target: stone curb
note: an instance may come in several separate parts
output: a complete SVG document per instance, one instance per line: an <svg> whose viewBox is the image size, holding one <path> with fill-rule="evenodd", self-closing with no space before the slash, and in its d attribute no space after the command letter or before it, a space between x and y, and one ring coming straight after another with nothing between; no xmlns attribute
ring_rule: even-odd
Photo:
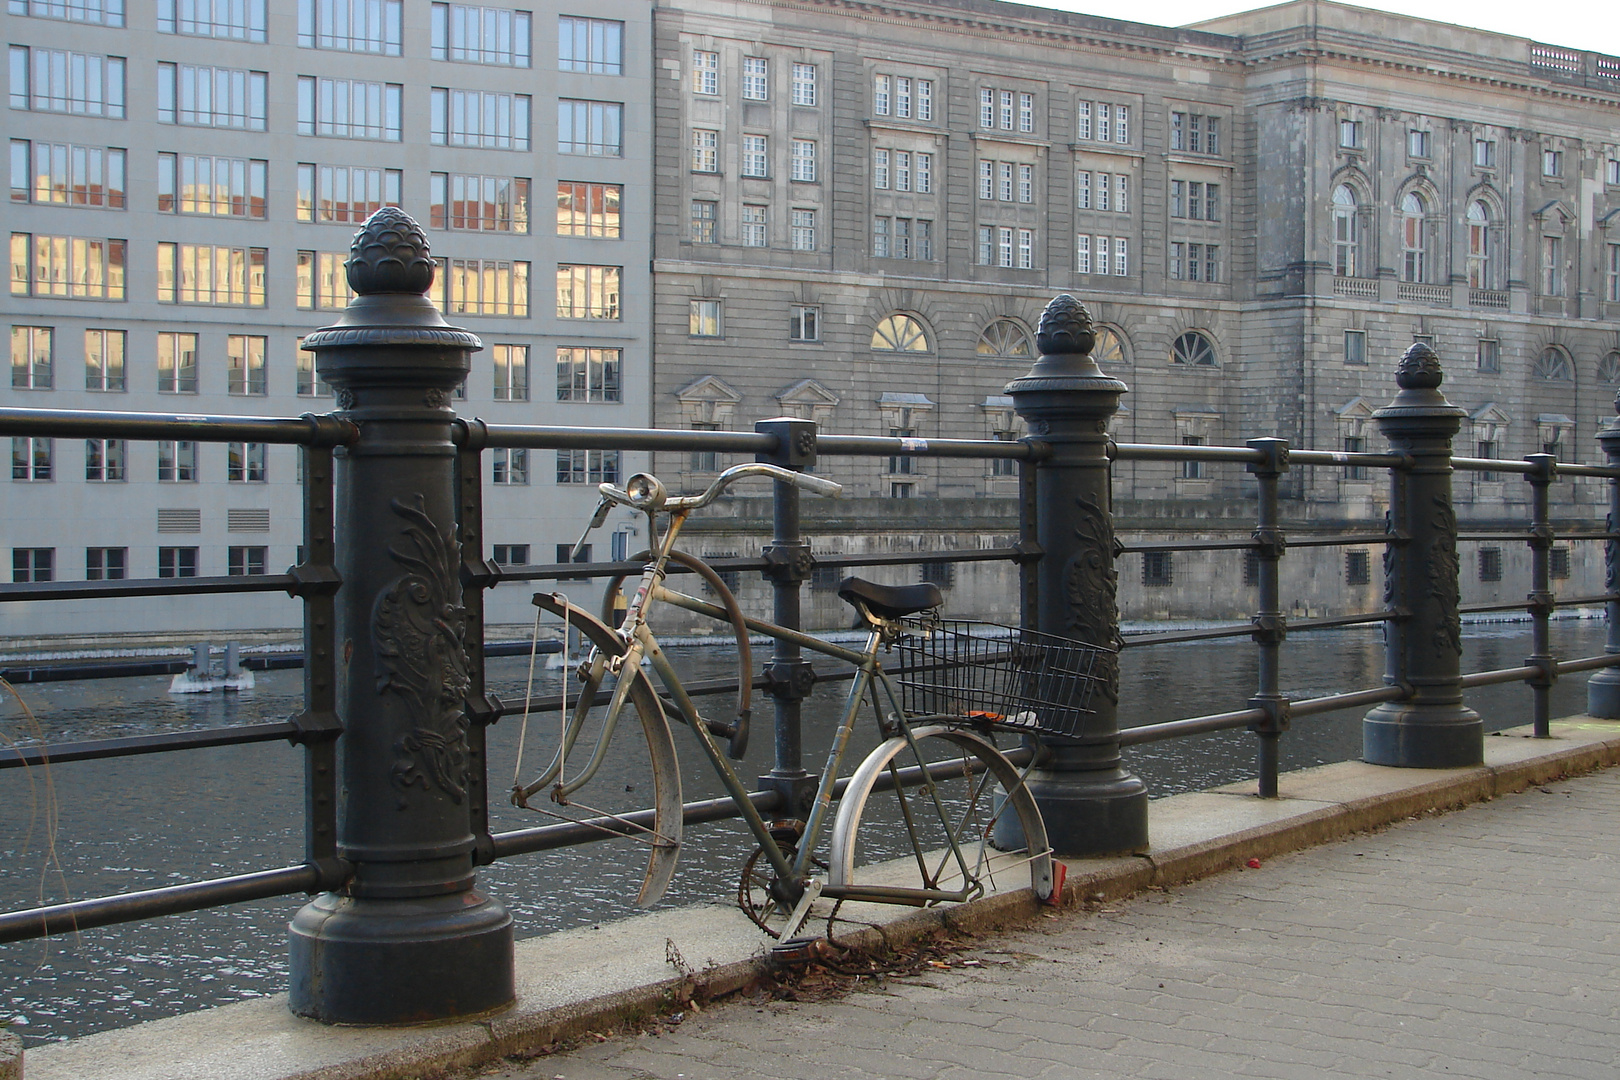
<svg viewBox="0 0 1620 1080"><path fill-rule="evenodd" d="M519 1004L495 1017L425 1027L386 1029L331 1028L295 1019L286 1012L284 994L30 1050L28 1080L192 1080L434 1080L564 1041L634 1025L662 1013L738 991L760 979L769 959L741 912L718 906L658 913L525 941L518 946ZM1278 801L1254 799L1252 783L1164 798L1150 805L1150 826L1159 842L1149 854L1067 861L1066 902L1118 899L1149 888L1178 885L1262 859L1383 827L1419 814L1448 811L1561 778L1620 764L1620 723L1575 717L1554 723L1553 740L1531 740L1522 729L1487 738L1485 765L1456 770L1402 770L1345 762L1286 774ZM902 943L941 928L983 932L1029 920L1041 910L1026 889L995 894L968 904L919 912L865 904L855 913L883 926L842 936L863 944ZM680 957L681 948L705 959L700 969ZM6 1070L0 1043L0 1080L21 1080Z"/></svg>

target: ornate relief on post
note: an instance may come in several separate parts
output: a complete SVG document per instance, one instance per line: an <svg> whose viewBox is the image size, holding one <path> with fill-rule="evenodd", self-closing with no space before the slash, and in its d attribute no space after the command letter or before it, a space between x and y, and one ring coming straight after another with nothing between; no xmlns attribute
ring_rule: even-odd
<svg viewBox="0 0 1620 1080"><path fill-rule="evenodd" d="M1083 518L1074 532L1082 545L1067 561L1063 574L1067 616L1065 630L1084 641L1117 650L1120 640L1117 617L1117 573L1111 548L1112 526L1109 513L1093 498L1082 495L1075 500ZM1108 701L1118 702L1118 653L1110 651L1099 658Z"/></svg>
<svg viewBox="0 0 1620 1080"><path fill-rule="evenodd" d="M1435 510L1430 525L1436 531L1425 560L1429 582L1428 597L1439 606L1443 616L1434 629L1431 643L1437 656L1448 653L1461 657L1458 573L1459 569L1456 545L1456 518L1449 499L1437 494L1432 499Z"/></svg>
<svg viewBox="0 0 1620 1080"><path fill-rule="evenodd" d="M400 542L389 546L388 555L406 571L378 596L373 609L372 631L378 693L396 693L408 709L411 728L396 740L392 779L397 788L439 789L455 803L463 801L468 783L468 760L464 703L471 684L465 643L466 619L458 573L461 547L452 533L441 532L426 512L422 495L416 495L407 500L391 499L391 510L407 522Z"/></svg>

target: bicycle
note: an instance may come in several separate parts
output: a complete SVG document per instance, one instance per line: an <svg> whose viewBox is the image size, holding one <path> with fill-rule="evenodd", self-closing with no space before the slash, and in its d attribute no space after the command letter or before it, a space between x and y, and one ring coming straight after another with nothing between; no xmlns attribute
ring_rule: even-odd
<svg viewBox="0 0 1620 1080"><path fill-rule="evenodd" d="M1040 709L1078 718L1100 676L1093 668L1098 649L1018 630L1019 640L994 646L943 623L937 585L888 586L849 577L838 589L869 633L860 651L745 615L717 571L674 545L688 517L745 476L764 476L827 497L842 491L835 482L759 462L728 468L700 495L672 497L653 475L636 474L620 487L600 484L601 500L575 551L617 504L645 514L650 540L638 586L612 627L614 597L627 574L612 581L599 619L558 593L535 593L532 603L590 642L590 651L577 668L577 697L559 708L558 746L547 769L527 784L514 777L513 804L646 844L650 856L636 903L648 907L662 896L675 870L684 833L680 781L665 702L654 690L644 659L662 684L677 721L692 731L727 794L720 801L741 816L758 847L745 863L738 889L738 905L763 931L785 940L799 931L818 896L842 903L857 901L923 906L969 900L995 887L998 874L1048 901L1054 893L1054 865L1041 816L1019 770L991 741L994 728L1037 731ZM784 639L857 668L807 817L766 820L727 757L741 759L749 735L750 633ZM737 720L729 723L701 715L648 625L648 614L660 602L730 623L738 638L742 675ZM610 750L626 705L638 713L655 797L652 809L633 812L581 801L581 792L619 752ZM838 776L862 707L869 699L878 714L880 742L846 780ZM907 699L939 711L919 716L905 708L878 659L880 648L898 648L915 662L898 676ZM676 591L664 583L671 562L701 577L719 601L714 603ZM1004 694L987 699L981 675L1000 665ZM1018 852L995 849L992 831L1023 838ZM1018 690L1061 690L1064 701L1045 701ZM705 819L722 815L711 802L693 813ZM1061 688L1052 682L1053 658L1064 668ZM528 801L548 789L548 807ZM892 830L904 840L890 845L883 834ZM962 661L980 674L964 680ZM966 650L937 644L968 641ZM825 859L816 854L827 831ZM668 517L660 535L658 514Z"/></svg>

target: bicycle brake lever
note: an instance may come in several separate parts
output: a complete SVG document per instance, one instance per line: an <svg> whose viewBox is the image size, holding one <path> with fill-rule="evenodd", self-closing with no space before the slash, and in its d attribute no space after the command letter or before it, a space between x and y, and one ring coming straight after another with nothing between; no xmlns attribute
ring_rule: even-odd
<svg viewBox="0 0 1620 1080"><path fill-rule="evenodd" d="M740 760L745 756L749 741L750 731L751 709L743 709L738 712L737 721L728 743L728 756L734 760Z"/></svg>
<svg viewBox="0 0 1620 1080"><path fill-rule="evenodd" d="M612 501L604 496L599 502L593 516L582 533L579 539L571 549L569 557L570 561L575 560L581 551L590 532L604 524L612 506Z"/></svg>

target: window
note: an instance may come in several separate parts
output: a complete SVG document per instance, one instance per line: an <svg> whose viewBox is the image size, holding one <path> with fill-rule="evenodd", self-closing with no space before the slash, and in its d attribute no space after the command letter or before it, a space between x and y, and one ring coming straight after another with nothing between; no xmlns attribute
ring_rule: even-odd
<svg viewBox="0 0 1620 1080"><path fill-rule="evenodd" d="M1612 186L1620 185L1620 159L1609 158L1606 163L1605 181L1607 185Z"/></svg>
<svg viewBox="0 0 1620 1080"><path fill-rule="evenodd" d="M309 310L342 310L354 296L348 285L345 267L346 253L332 252L298 251L295 285L297 307Z"/></svg>
<svg viewBox="0 0 1620 1080"><path fill-rule="evenodd" d="M54 580L54 548L13 548L13 583L40 582L48 582Z"/></svg>
<svg viewBox="0 0 1620 1080"><path fill-rule="evenodd" d="M622 189L621 185L559 181L557 187L557 235L599 239L618 239L621 235L621 213ZM527 232L528 180L514 180L511 199L514 206L512 232ZM500 189L497 185L497 207L499 202Z"/></svg>
<svg viewBox="0 0 1620 1080"><path fill-rule="evenodd" d="M1033 269L1033 230L1009 227L981 226L979 230L979 246L980 264L1006 268Z"/></svg>
<svg viewBox="0 0 1620 1080"><path fill-rule="evenodd" d="M1497 443L1493 440L1479 440L1476 444L1476 455L1479 458L1488 460L1497 458ZM1480 481L1494 481L1499 479L1499 474L1485 469L1475 474Z"/></svg>
<svg viewBox="0 0 1620 1080"><path fill-rule="evenodd" d="M768 137L760 135L743 135L742 142L741 177L766 178L768 174L769 155L768 150Z"/></svg>
<svg viewBox="0 0 1620 1080"><path fill-rule="evenodd" d="M53 388L53 329L48 327L12 326L11 331L11 357L12 377L11 384L13 389L46 390Z"/></svg>
<svg viewBox="0 0 1620 1080"><path fill-rule="evenodd" d="M12 202L120 209L126 208L126 155L123 149L13 139L10 143L11 197Z"/></svg>
<svg viewBox="0 0 1620 1080"><path fill-rule="evenodd" d="M247 335L228 335L227 340L227 391L231 396L264 396L267 392L265 369L266 337Z"/></svg>
<svg viewBox="0 0 1620 1080"><path fill-rule="evenodd" d="M327 223L360 224L382 206L399 206L401 199L401 170L301 163L296 167L296 220ZM432 207L432 228L463 227L450 225L446 219L441 198L435 198ZM442 194L435 188L435 196ZM436 179L444 174L433 174Z"/></svg>
<svg viewBox="0 0 1620 1080"><path fill-rule="evenodd" d="M819 306L795 305L789 307L789 340L797 342L816 342L820 340L819 331L821 310Z"/></svg>
<svg viewBox="0 0 1620 1080"><path fill-rule="evenodd" d="M932 81L885 74L874 75L873 112L879 116L893 116L903 119L932 120Z"/></svg>
<svg viewBox="0 0 1620 1080"><path fill-rule="evenodd" d="M530 557L530 546L526 544L497 544L492 546L494 562L503 566L524 566L529 565Z"/></svg>
<svg viewBox="0 0 1620 1080"><path fill-rule="evenodd" d="M1189 331L1180 335L1173 341L1171 349L1171 362L1177 364L1191 366L1216 366L1216 356L1213 344L1206 336L1197 331Z"/></svg>
<svg viewBox="0 0 1620 1080"><path fill-rule="evenodd" d="M914 473L914 459L908 454L896 454L889 457L888 462L887 473L894 475L910 475ZM903 440L904 446L911 440L915 439L916 431L914 427L890 427L888 437Z"/></svg>
<svg viewBox="0 0 1620 1080"><path fill-rule="evenodd" d="M1003 360L1028 361L1034 357L1028 334L1022 326L1010 320L1000 319L990 323L982 332L976 348L976 355Z"/></svg>
<svg viewBox="0 0 1620 1080"><path fill-rule="evenodd" d="M128 566L128 549L124 547L94 547L86 549L86 580L92 581L103 580L121 580L126 578Z"/></svg>
<svg viewBox="0 0 1620 1080"><path fill-rule="evenodd" d="M691 204L691 241L695 243L715 243L717 239L716 226L717 202L702 200L694 200Z"/></svg>
<svg viewBox="0 0 1620 1080"><path fill-rule="evenodd" d="M158 554L158 578L188 578L198 576L198 547L160 547Z"/></svg>
<svg viewBox="0 0 1620 1080"><path fill-rule="evenodd" d="M1171 181L1171 217L1195 220L1219 221L1221 217L1220 210L1220 184L1191 181Z"/></svg>
<svg viewBox="0 0 1620 1080"><path fill-rule="evenodd" d="M718 131L704 129L693 129L691 142L692 152L691 171L698 172L715 173L719 171L718 156Z"/></svg>
<svg viewBox="0 0 1620 1080"><path fill-rule="evenodd" d="M1347 330L1344 334L1344 363L1348 366L1366 366L1367 362L1366 351L1366 335L1364 331L1354 330Z"/></svg>
<svg viewBox="0 0 1620 1080"><path fill-rule="evenodd" d="M1216 156L1220 155L1220 118L1216 116L1172 111L1171 116L1171 150L1193 154Z"/></svg>
<svg viewBox="0 0 1620 1080"><path fill-rule="evenodd" d="M1502 577L1502 552L1500 548L1489 547L1478 549L1477 558L1478 580L1482 582L1499 582Z"/></svg>
<svg viewBox="0 0 1620 1080"><path fill-rule="evenodd" d="M227 481L233 483L262 483L267 481L267 444L259 443L227 443Z"/></svg>
<svg viewBox="0 0 1620 1080"><path fill-rule="evenodd" d="M693 50L693 93L703 95L719 95L718 79L718 53L709 51Z"/></svg>
<svg viewBox="0 0 1620 1080"><path fill-rule="evenodd" d="M767 207L763 205L743 204L741 211L742 242L744 246L757 247L766 247L768 242L768 230Z"/></svg>
<svg viewBox="0 0 1620 1080"><path fill-rule="evenodd" d="M1477 370L1484 373L1496 373L1500 372L1499 349L1499 342L1494 339L1481 338L1477 340L1476 351L1476 362Z"/></svg>
<svg viewBox="0 0 1620 1080"><path fill-rule="evenodd" d="M22 296L123 300L125 296L125 268L126 244L124 240L21 233L11 233L11 295Z"/></svg>
<svg viewBox="0 0 1620 1080"><path fill-rule="evenodd" d="M241 248L161 242L157 246L157 301L168 303L261 307L265 306L266 248Z"/></svg>
<svg viewBox="0 0 1620 1080"><path fill-rule="evenodd" d="M43 112L54 112L117 119L125 118L125 59L58 50L11 45L10 50L10 108Z"/></svg>
<svg viewBox="0 0 1620 1080"><path fill-rule="evenodd" d="M127 390L125 374L126 332L121 330L91 329L85 332L86 390L99 392L123 392Z"/></svg>
<svg viewBox="0 0 1620 1080"><path fill-rule="evenodd" d="M873 170L874 188L879 190L889 189L891 185L890 176L890 163L892 150L884 148L875 148L873 154Z"/></svg>
<svg viewBox="0 0 1620 1080"><path fill-rule="evenodd" d="M193 333L161 332L157 334L157 353L158 393L196 393L198 389L196 356L197 346L197 335Z"/></svg>
<svg viewBox="0 0 1620 1080"><path fill-rule="evenodd" d="M1340 277L1356 277L1359 261L1359 239L1360 233L1358 200L1352 188L1347 185L1339 185L1334 191L1332 198L1333 239L1334 253L1334 275Z"/></svg>
<svg viewBox="0 0 1620 1080"><path fill-rule="evenodd" d="M584 319L617 320L621 318L620 305L621 268L612 266L564 265L557 268L557 319Z"/></svg>
<svg viewBox="0 0 1620 1080"><path fill-rule="evenodd" d="M1173 242L1170 246L1170 277L1175 280L1215 282L1220 281L1219 245L1195 243Z"/></svg>
<svg viewBox="0 0 1620 1080"><path fill-rule="evenodd" d="M267 548L263 546L229 546L227 550L227 576L245 576L266 574Z"/></svg>
<svg viewBox="0 0 1620 1080"><path fill-rule="evenodd" d="M1620 244L1607 244L1606 249L1606 286L1605 297L1610 302L1620 302Z"/></svg>
<svg viewBox="0 0 1620 1080"><path fill-rule="evenodd" d="M1089 141L1112 142L1123 145L1130 144L1130 108L1122 104L1102 102L1076 101L1076 136L1078 140Z"/></svg>
<svg viewBox="0 0 1620 1080"><path fill-rule="evenodd" d="M1468 283L1471 288L1482 289L1493 288L1495 279L1492 263L1493 249L1489 209L1484 202L1476 200L1470 203L1466 212L1466 222L1468 235L1467 268Z"/></svg>
<svg viewBox="0 0 1620 1080"><path fill-rule="evenodd" d="M400 141L402 87L398 84L299 76L297 88L298 134L367 140Z"/></svg>
<svg viewBox="0 0 1620 1080"><path fill-rule="evenodd" d="M1415 158L1427 158L1431 157L1430 142L1430 131L1413 129L1408 131L1407 148L1408 156Z"/></svg>
<svg viewBox="0 0 1620 1080"><path fill-rule="evenodd" d="M1013 202L1013 177L1014 163L1002 162L998 164L998 179L997 190L999 202Z"/></svg>
<svg viewBox="0 0 1620 1080"><path fill-rule="evenodd" d="M1353 586L1360 586L1369 585L1371 580L1370 563L1370 553L1365 550L1350 550L1345 553L1345 584Z"/></svg>
<svg viewBox="0 0 1620 1080"><path fill-rule="evenodd" d="M1011 90L987 88L980 89L980 127L986 129L997 129L1009 132L1015 130L1015 100L1021 125L1023 113L1027 109L1031 132L1033 128L1034 99L1032 94L1015 93Z"/></svg>
<svg viewBox="0 0 1620 1080"><path fill-rule="evenodd" d="M1018 201L1024 203L1033 203L1033 166L1021 163L1018 167Z"/></svg>
<svg viewBox="0 0 1620 1080"><path fill-rule="evenodd" d="M188 441L159 441L157 445L158 451L158 473L157 478L159 482L194 482L198 479L196 443Z"/></svg>
<svg viewBox="0 0 1620 1080"><path fill-rule="evenodd" d="M1549 578L1555 580L1568 579L1571 575L1571 553L1569 547L1552 547L1548 553L1548 568Z"/></svg>
<svg viewBox="0 0 1620 1080"><path fill-rule="evenodd" d="M791 70L792 86L792 105L811 107L817 105L816 88L817 65L804 63L794 63Z"/></svg>
<svg viewBox="0 0 1620 1080"><path fill-rule="evenodd" d="M1401 280L1407 282L1423 282L1427 280L1426 239L1427 230L1426 226L1427 204L1417 192L1410 192L1403 197L1400 206L1402 249Z"/></svg>
<svg viewBox="0 0 1620 1080"><path fill-rule="evenodd" d="M433 173L430 177L430 221L433 227L528 234L530 181L526 178L459 174ZM618 186L562 183L558 185L558 235L605 236L608 225L606 200L608 189L612 188L612 237L618 236Z"/></svg>
<svg viewBox="0 0 1620 1080"><path fill-rule="evenodd" d="M1493 168L1496 164L1496 144L1495 140L1476 138L1473 144L1473 162L1476 167L1487 168Z"/></svg>
<svg viewBox="0 0 1620 1080"><path fill-rule="evenodd" d="M793 209L791 212L790 245L794 251L814 251L817 247L817 212L812 209Z"/></svg>
<svg viewBox="0 0 1620 1080"><path fill-rule="evenodd" d="M498 401L529 401L528 356L528 346L497 343L491 351L494 371L494 399Z"/></svg>
<svg viewBox="0 0 1620 1080"><path fill-rule="evenodd" d="M299 47L401 56L402 20L400 0L298 0L298 21L297 42ZM436 30L440 10L448 5L434 4ZM190 7L190 0L180 0L182 7Z"/></svg>
<svg viewBox="0 0 1620 1080"><path fill-rule="evenodd" d="M1570 381L1572 377L1572 369L1567 352L1555 346L1549 346L1542 351L1533 366L1533 376L1546 381Z"/></svg>
<svg viewBox="0 0 1620 1080"><path fill-rule="evenodd" d="M91 482L122 482L126 480L126 443L122 440L110 439L86 439L85 444L86 465L85 480Z"/></svg>
<svg viewBox="0 0 1620 1080"><path fill-rule="evenodd" d="M430 141L433 145L524 151L530 150L530 95L434 87L430 92ZM619 155L619 106L593 102L558 100L558 153Z"/></svg>
<svg viewBox="0 0 1620 1080"><path fill-rule="evenodd" d="M920 322L912 316L904 314L893 314L882 319L874 330L869 347L874 351L891 352L930 352L931 348L925 331Z"/></svg>
<svg viewBox="0 0 1620 1080"><path fill-rule="evenodd" d="M1554 149L1544 149L1542 155L1542 173L1544 177L1553 178L1559 178L1563 176L1563 151Z"/></svg>
<svg viewBox="0 0 1620 1080"><path fill-rule="evenodd" d="M761 57L744 57L742 66L741 95L744 100L766 101L768 97L768 61Z"/></svg>
<svg viewBox="0 0 1620 1080"><path fill-rule="evenodd" d="M267 73L261 72L170 63L158 63L158 123L262 131L266 130L266 97Z"/></svg>
<svg viewBox="0 0 1620 1080"><path fill-rule="evenodd" d="M438 258L439 270L428 296L448 314L496 315L526 318L529 313L529 282L530 264L525 261ZM618 268L613 268L613 314L599 317L617 318ZM596 271L610 268L589 268Z"/></svg>
<svg viewBox="0 0 1620 1080"><path fill-rule="evenodd" d="M1199 460L1188 459L1181 462L1181 478L1189 480L1206 480L1205 463ZM1204 445L1204 437L1195 435L1182 435L1179 443L1184 446L1194 447Z"/></svg>
<svg viewBox="0 0 1620 1080"><path fill-rule="evenodd" d="M17 481L50 481L53 475L54 439L34 437L12 437L12 480Z"/></svg>
<svg viewBox="0 0 1620 1080"><path fill-rule="evenodd" d="M622 365L622 350L614 348L601 348L581 346L559 346L556 351L557 365L557 400L577 402L617 402L621 400L620 377Z"/></svg>
<svg viewBox="0 0 1620 1080"><path fill-rule="evenodd" d="M623 75L624 22L561 15L559 19L559 71L593 74ZM481 9L514 19L512 36L515 43L520 38L524 42L525 62L519 66L526 66L526 44L528 36L528 15L524 12L503 12L496 9Z"/></svg>
<svg viewBox="0 0 1620 1080"><path fill-rule="evenodd" d="M331 397L333 393L332 389L318 374L315 354L302 348L300 338L300 346L297 350L296 361L296 395L307 397Z"/></svg>
<svg viewBox="0 0 1620 1080"><path fill-rule="evenodd" d="M158 31L164 33L264 42L266 38L266 0L250 0L230 4L218 3L195 3L190 0L157 0Z"/></svg>
<svg viewBox="0 0 1620 1080"><path fill-rule="evenodd" d="M1339 147L1344 148L1360 148L1362 144L1362 122L1342 118L1339 122Z"/></svg>
<svg viewBox="0 0 1620 1080"><path fill-rule="evenodd" d="M524 448L510 448L498 447L491 450L492 474L492 483L498 485L519 486L529 484L528 457L528 450Z"/></svg>
<svg viewBox="0 0 1620 1080"><path fill-rule="evenodd" d="M689 335L693 337L721 337L721 300L691 300L689 304Z"/></svg>
<svg viewBox="0 0 1620 1080"><path fill-rule="evenodd" d="M1243 553L1243 584L1247 587L1255 587L1259 585L1261 560L1258 551L1248 550Z"/></svg>
<svg viewBox="0 0 1620 1080"><path fill-rule="evenodd" d="M815 182L817 178L816 159L817 143L811 140L794 139L791 143L791 167L790 176L791 180L801 182Z"/></svg>
<svg viewBox="0 0 1620 1080"><path fill-rule="evenodd" d="M1365 437L1360 435L1350 435L1343 438L1343 451L1347 454L1362 454L1365 450ZM1345 468L1345 478L1354 481L1364 481L1370 478L1366 465L1350 465Z"/></svg>
<svg viewBox="0 0 1620 1080"><path fill-rule="evenodd" d="M1142 576L1142 585L1149 587L1169 587L1173 581L1173 566L1172 553L1167 551L1150 551L1143 553Z"/></svg>
<svg viewBox="0 0 1620 1080"><path fill-rule="evenodd" d="M260 218L267 217L267 161L186 154L159 153L158 158L158 212Z"/></svg>
<svg viewBox="0 0 1620 1080"><path fill-rule="evenodd" d="M592 561L591 544L581 544L576 555L573 544L556 544L555 549L555 560L556 564L584 563L588 564ZM556 580L589 580L589 575L562 576Z"/></svg>
<svg viewBox="0 0 1620 1080"><path fill-rule="evenodd" d="M8 14L75 21L117 27L125 25L124 0L44 0L11 0Z"/></svg>
<svg viewBox="0 0 1620 1080"><path fill-rule="evenodd" d="M556 455L557 472L555 481L559 484L583 484L618 483L621 475L620 451L595 450L557 450Z"/></svg>
<svg viewBox="0 0 1620 1080"><path fill-rule="evenodd" d="M1563 241L1562 237L1552 236L1543 236L1541 240L1541 276L1542 294L1551 297L1564 296L1564 270Z"/></svg>

